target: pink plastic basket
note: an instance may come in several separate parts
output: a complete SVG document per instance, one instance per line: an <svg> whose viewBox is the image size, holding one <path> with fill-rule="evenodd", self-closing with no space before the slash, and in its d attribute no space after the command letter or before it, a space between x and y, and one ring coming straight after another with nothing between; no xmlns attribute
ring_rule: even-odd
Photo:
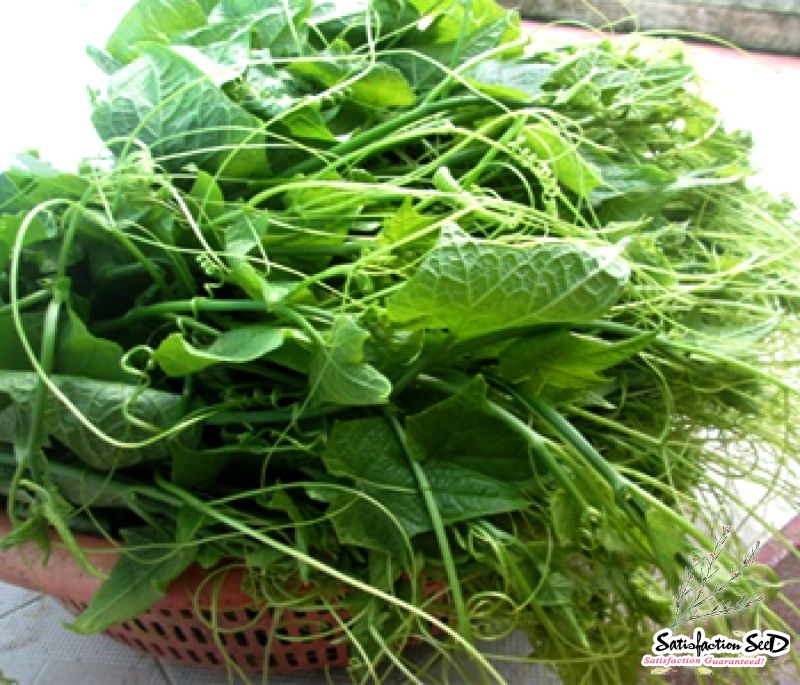
<svg viewBox="0 0 800 685"><path fill-rule="evenodd" d="M194 565L170 586L164 598L140 616L111 628L106 632L112 638L157 657L199 667L222 668L231 661L246 672L261 672L267 663L273 672L298 672L346 666L349 656L348 646L337 627L339 622L332 614L324 611L283 610L275 613L254 607L251 598L241 590L243 573L236 569L228 570L212 583L206 582L209 574ZM0 580L41 592L58 600L72 613L78 614L84 610L101 581L82 569L65 549L56 544L46 565L42 565L42 553L35 545L27 544L0 553ZM106 541L86 536L77 536L91 563L100 571L109 572L119 556ZM7 520L0 515L0 538L11 529ZM211 628L212 611L216 629Z"/></svg>

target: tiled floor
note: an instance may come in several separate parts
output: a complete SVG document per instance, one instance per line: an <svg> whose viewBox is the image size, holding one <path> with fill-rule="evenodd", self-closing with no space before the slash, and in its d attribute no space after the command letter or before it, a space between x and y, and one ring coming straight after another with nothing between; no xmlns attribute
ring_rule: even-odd
<svg viewBox="0 0 800 685"><path fill-rule="evenodd" d="M86 42L100 43L129 2L122 0L30 0L0 10L0 65L21 65L25 68L3 68L4 94L13 94L0 111L0 168L5 168L7 155L30 146L39 146L47 158L68 169L82 156L99 147L88 121L88 100L80 85L91 80L92 68L81 52ZM75 635L60 625L70 616L53 600L0 583L0 685L15 681L20 685L145 685L214 684L226 682L224 675L161 663L101 636L88 638ZM729 124L752 130L756 144L754 161L762 170L761 181L776 192L792 194L800 204L800 183L795 167L800 155L800 135L797 126L800 91L800 59L759 55L743 55L717 48L699 47L691 49L691 57L703 73L707 95L721 106ZM507 667L505 675L510 685L546 681L540 672ZM331 680L302 676L298 678L270 678L271 685L307 685L348 682L344 675ZM765 514L773 525L781 526L793 515L793 511L772 509ZM537 37L549 40L575 36L569 30L546 31L534 26Z"/></svg>

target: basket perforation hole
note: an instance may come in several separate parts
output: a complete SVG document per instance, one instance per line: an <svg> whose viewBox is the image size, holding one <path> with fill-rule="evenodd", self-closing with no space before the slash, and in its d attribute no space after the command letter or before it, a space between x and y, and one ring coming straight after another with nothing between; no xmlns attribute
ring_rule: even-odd
<svg viewBox="0 0 800 685"><path fill-rule="evenodd" d="M340 656L338 651L336 647L330 647L325 648L326 661L334 662L338 660Z"/></svg>
<svg viewBox="0 0 800 685"><path fill-rule="evenodd" d="M254 654L250 653L244 655L245 661L250 668L257 668L258 664L257 660Z"/></svg>
<svg viewBox="0 0 800 685"><path fill-rule="evenodd" d="M216 665L220 665L220 660L217 654L212 651L206 651L205 655L207 659L211 664Z"/></svg>
<svg viewBox="0 0 800 685"><path fill-rule="evenodd" d="M305 652L305 658L308 663L315 665L319 663L319 656L316 651L309 650Z"/></svg>
<svg viewBox="0 0 800 685"><path fill-rule="evenodd" d="M181 617L185 619L189 619L190 620L194 618L194 614L192 610L186 608L182 608L179 612Z"/></svg>
<svg viewBox="0 0 800 685"><path fill-rule="evenodd" d="M197 626L191 626L191 632L194 637L198 643L204 645L208 644L208 640L206 636L201 629Z"/></svg>
<svg viewBox="0 0 800 685"><path fill-rule="evenodd" d="M249 645L246 634L242 631L237 631L232 634L237 644L242 647L248 647Z"/></svg>
<svg viewBox="0 0 800 685"><path fill-rule="evenodd" d="M140 619L136 618L134 619L133 620L133 624L142 632L147 633L148 631L147 627L146 627Z"/></svg>
<svg viewBox="0 0 800 685"><path fill-rule="evenodd" d="M182 660L182 656L175 647L169 646L168 650L173 657L177 660Z"/></svg>
<svg viewBox="0 0 800 685"><path fill-rule="evenodd" d="M287 652L285 656L287 663L292 667L297 667L299 663L297 656L294 652Z"/></svg>
<svg viewBox="0 0 800 685"><path fill-rule="evenodd" d="M164 657L165 655L164 651L161 646L157 643L153 642L148 646L148 650L155 653L160 657Z"/></svg>
<svg viewBox="0 0 800 685"><path fill-rule="evenodd" d="M114 632L114 638L121 641L127 645L133 647L135 646L132 641L132 640L126 633L122 632Z"/></svg>
<svg viewBox="0 0 800 685"><path fill-rule="evenodd" d="M268 661L269 661L269 667L272 669L277 667L278 665L277 659L276 659L275 655L270 653Z"/></svg>
<svg viewBox="0 0 800 685"><path fill-rule="evenodd" d="M173 630L174 634L179 641L183 642L187 642L188 640L181 626L179 625L174 625Z"/></svg>
<svg viewBox="0 0 800 685"><path fill-rule="evenodd" d="M172 618L173 614L170 610L166 609L162 609L158 611L163 617L168 618Z"/></svg>
<svg viewBox="0 0 800 685"><path fill-rule="evenodd" d="M153 630L162 638L166 637L166 632L164 628L161 623L157 621L153 621L151 625Z"/></svg>
<svg viewBox="0 0 800 685"><path fill-rule="evenodd" d="M237 612L229 610L222 612L222 617L231 622L235 622L238 620L239 616Z"/></svg>
<svg viewBox="0 0 800 685"><path fill-rule="evenodd" d="M197 663L202 663L201 659L195 651L191 649L186 649L186 653L191 659Z"/></svg>
<svg viewBox="0 0 800 685"><path fill-rule="evenodd" d="M253 634L259 646L264 647L268 644L268 636L265 630L261 629L262 628L258 628L253 631Z"/></svg>

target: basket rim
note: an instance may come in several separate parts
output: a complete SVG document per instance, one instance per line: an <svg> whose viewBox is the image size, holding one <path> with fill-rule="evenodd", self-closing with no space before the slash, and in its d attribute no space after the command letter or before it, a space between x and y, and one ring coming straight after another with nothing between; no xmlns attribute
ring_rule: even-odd
<svg viewBox="0 0 800 685"><path fill-rule="evenodd" d="M0 551L0 581L47 595L59 600L88 604L120 557L120 553L113 542L99 536L75 533L75 539L84 551L89 563L100 575L92 574L81 566L63 544L52 528L48 533L52 544L49 556L34 542L28 542ZM219 584L206 582L215 569L205 569L193 563L184 573L171 583L163 598L153 605L153 609L173 609L177 607L210 606L223 610L245 608L253 605L253 599L241 589L245 568L239 564L220 565ZM11 531L11 522L5 513L0 513L0 540Z"/></svg>
<svg viewBox="0 0 800 685"><path fill-rule="evenodd" d="M65 547L53 529L48 533L52 544L50 553L47 557L39 546L31 541L0 551L0 581L38 592L61 600L88 603L118 561L120 554L113 542L102 537L76 533L75 539L84 551L89 562L101 575L94 575L82 567ZM253 605L252 598L241 589L245 567L234 563L228 567L220 565L220 585L206 582L214 569L204 569L194 563L170 585L163 598L153 605L155 610L198 605L205 607L214 606L221 609L245 608ZM774 536L759 548L754 560L775 569L795 553L792 549ZM800 549L800 511L779 532L795 549ZM0 540L11 531L11 524L5 512L0 512Z"/></svg>

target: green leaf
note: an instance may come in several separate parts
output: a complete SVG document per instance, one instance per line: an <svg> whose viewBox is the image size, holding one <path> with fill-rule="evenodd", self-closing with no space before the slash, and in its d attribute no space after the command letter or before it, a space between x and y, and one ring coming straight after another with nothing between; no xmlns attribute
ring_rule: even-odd
<svg viewBox="0 0 800 685"><path fill-rule="evenodd" d="M192 449L177 445L173 452L171 463L171 482L183 488L190 489L203 489L213 486L218 476L229 464L240 456L237 452L228 448L206 449Z"/></svg>
<svg viewBox="0 0 800 685"><path fill-rule="evenodd" d="M431 530L432 526L425 504L410 464L391 426L383 418L370 418L335 423L323 461L333 475L352 478L355 486L389 510L391 517L367 500L355 494L339 495L333 499L334 525L342 543L362 545L402 557L406 550L398 524L409 537ZM525 508L529 502L516 487L446 460L429 459L422 465L442 519L445 524Z"/></svg>
<svg viewBox="0 0 800 685"><path fill-rule="evenodd" d="M25 213L18 214L0 214L0 275L7 273L13 248L19 232L25 219ZM56 230L52 224L39 217L35 217L28 223L22 244L23 249L52 238L56 235Z"/></svg>
<svg viewBox="0 0 800 685"><path fill-rule="evenodd" d="M105 51L93 46L88 46L86 49L88 55L101 70L107 74L111 74L117 71L123 67L124 63L117 60Z"/></svg>
<svg viewBox="0 0 800 685"><path fill-rule="evenodd" d="M476 377L455 394L425 410L408 418L406 428L409 452L416 459L423 462L433 459L449 461L456 465L493 478L518 485L533 478L532 464L527 441L517 433L508 430L507 424L491 412L487 397L487 386L482 377Z"/></svg>
<svg viewBox="0 0 800 685"><path fill-rule="evenodd" d="M541 323L590 321L603 315L618 299L628 279L629 267L612 248L586 247L564 242L549 242L527 247L506 245L472 239L457 229L444 229L440 241L405 285L387 299L387 313L392 320L407 326L444 328L462 339L493 331Z"/></svg>
<svg viewBox="0 0 800 685"><path fill-rule="evenodd" d="M66 376L73 376L106 381L132 382L136 378L122 369L123 348L111 340L96 337L90 333L83 321L70 309L67 321L57 340L55 373Z"/></svg>
<svg viewBox="0 0 800 685"><path fill-rule="evenodd" d="M406 199L396 212L385 219L382 230L379 236L380 243L393 245L402 242L396 249L403 249L427 251L433 248L438 237L439 229L433 230L429 228L438 222L437 217L421 213L413 205L411 199Z"/></svg>
<svg viewBox="0 0 800 685"><path fill-rule="evenodd" d="M584 199L590 199L591 192L603 184L599 169L580 154L578 141L574 140L546 119L538 123L527 126L522 130L525 144L536 156L548 164L558 181Z"/></svg>
<svg viewBox="0 0 800 685"><path fill-rule="evenodd" d="M125 382L132 382L133 376L125 372L122 367L123 349L115 342L92 335L74 311L69 308L65 322L61 322L56 340L55 373L63 375L80 376L92 379ZM0 370L33 370L21 342L11 312L0 313ZM21 315L23 329L28 342L37 354L41 346L44 312L28 312Z"/></svg>
<svg viewBox="0 0 800 685"><path fill-rule="evenodd" d="M0 175L0 213L11 213L24 212L19 215L20 220L24 218L24 213L43 202L57 198L79 200L90 187L89 181L79 175L61 172L31 153L24 153L15 156L16 164L8 171Z"/></svg>
<svg viewBox="0 0 800 685"><path fill-rule="evenodd" d="M488 30L492 30L493 46L515 40L519 37L519 20L516 14L504 9L493 0L475 0L465 3L461 0L410 0L410 4L416 8L421 15L435 18L429 29L425 29L424 43L451 43L462 40L469 45L470 39ZM500 25L501 32L496 35L494 29Z"/></svg>
<svg viewBox="0 0 800 685"><path fill-rule="evenodd" d="M218 9L218 16L224 20L231 20L233 24L250 26L255 38L255 47L268 50L271 56L280 57L303 55L307 43L307 33L306 20L310 14L314 3L310 0L284 0L279 3L266 3L261 0L221 0Z"/></svg>
<svg viewBox="0 0 800 685"><path fill-rule="evenodd" d="M92 424L118 441L133 442L150 438L159 431L173 427L183 414L184 400L183 396L152 389L143 389L126 384L68 376L50 376L56 386ZM124 448L110 444L83 425L67 406L48 393L43 420L43 433L53 437L90 467L105 470L129 466L145 461L165 460L170 454L168 441L163 439L142 447ZM11 403L2 413L12 412L12 420L7 423L14 427L16 417L27 415L30 411L39 380L36 372L0 372L0 408ZM13 442L14 435L0 435L0 442ZM0 426L6 425L6 421L0 421Z"/></svg>
<svg viewBox="0 0 800 685"><path fill-rule="evenodd" d="M416 95L409 82L400 70L386 63L378 62L361 71L352 66L352 61L344 60L337 56L322 56L319 60L298 62L290 64L290 71L293 75L306 77L317 81L327 88L332 88L349 79L355 79L349 85L349 96L352 101L365 106L377 108L411 106L416 100Z"/></svg>
<svg viewBox="0 0 800 685"><path fill-rule="evenodd" d="M183 334L176 332L167 337L154 352L153 359L168 376L179 377L196 373L212 365L221 363L242 364L261 358L277 348L283 343L284 335L283 329L270 326L254 325L241 327L222 333L207 348L199 348L187 341Z"/></svg>
<svg viewBox="0 0 800 685"><path fill-rule="evenodd" d="M679 555L688 551L688 546L680 528L674 524L674 520L659 509L651 507L647 510L645 515L648 538L657 563L671 587L677 586L679 580L680 566Z"/></svg>
<svg viewBox="0 0 800 685"><path fill-rule="evenodd" d="M634 356L646 348L653 338L654 334L644 334L617 342L612 342L595 337L577 334L566 330L556 330L521 338L504 350L499 365L499 374L512 382L529 381L537 388L552 386L560 388L584 388L604 381L600 373Z"/></svg>
<svg viewBox="0 0 800 685"><path fill-rule="evenodd" d="M360 104L376 108L391 107L403 107L413 105L416 100L416 95L407 80L399 70L387 64L379 62L371 67L369 71L352 84L352 99Z"/></svg>
<svg viewBox="0 0 800 685"><path fill-rule="evenodd" d="M29 359L21 343L11 312L0 312L0 367L4 370L14 370L27 371L32 369ZM21 315L23 329L26 337L33 350L38 352L41 348L41 341L43 325L43 314L30 312Z"/></svg>
<svg viewBox="0 0 800 685"><path fill-rule="evenodd" d="M140 46L141 57L110 77L106 96L95 101L92 120L100 136L116 155L138 150L138 142L147 145L156 160L169 171L179 171L192 163L215 175L253 177L263 176L267 170L264 136L258 119L231 101L195 66L169 48L152 44Z"/></svg>
<svg viewBox="0 0 800 685"><path fill-rule="evenodd" d="M167 44L179 33L205 25L206 15L201 5L195 0L139 0L121 21L108 41L106 48L115 59L123 63L131 62L138 56L137 45L144 42L155 42Z"/></svg>
<svg viewBox="0 0 800 685"><path fill-rule="evenodd" d="M225 198L214 177L203 171L198 171L197 175L189 193L189 197L192 201L194 219L202 221L213 220L225 213Z"/></svg>
<svg viewBox="0 0 800 685"><path fill-rule="evenodd" d="M143 533L129 531L126 536L128 545L123 551L110 576L93 596L86 610L71 623L65 624L73 631L83 634L99 633L121 622L137 617L164 596L171 582L180 576L196 558L197 545L177 546L174 541L161 538L150 531Z"/></svg>
<svg viewBox="0 0 800 685"><path fill-rule="evenodd" d="M575 497L564 490L558 490L550 497L551 524L559 545L563 547L574 547L580 544L581 540L580 529L584 512Z"/></svg>
<svg viewBox="0 0 800 685"><path fill-rule="evenodd" d="M392 388L390 381L373 367L365 361L363 345L369 336L368 332L359 326L350 315L338 315L331 329L325 336L323 343L312 356L309 371L309 381L314 399L320 403L329 403L353 406L377 405L386 403Z"/></svg>
<svg viewBox="0 0 800 685"><path fill-rule="evenodd" d="M467 82L481 92L496 98L517 100L528 103L536 101L542 93L542 86L547 82L554 70L552 65L533 62L517 62L491 59L482 61L473 69L468 72Z"/></svg>

